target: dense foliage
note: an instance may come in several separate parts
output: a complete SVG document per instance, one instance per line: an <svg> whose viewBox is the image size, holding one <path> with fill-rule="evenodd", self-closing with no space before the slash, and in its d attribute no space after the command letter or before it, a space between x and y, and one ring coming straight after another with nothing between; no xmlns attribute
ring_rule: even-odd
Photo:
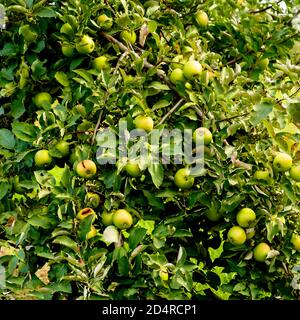
<svg viewBox="0 0 300 320"><path fill-rule="evenodd" d="M1 299L298 299L300 287L300 244L293 240L300 231L300 173L277 169L272 162L279 152L291 156L295 168L300 162L300 41L299 0L282 1L234 0L140 0L52 0L2 0L6 13L6 25L0 33L0 263L5 269L6 282L0 285ZM174 174L186 165L141 162L135 177L125 170L122 159L115 164L99 165L96 158L98 147L109 147L96 133L108 127L117 134L119 121L126 120L133 129L134 119L142 114L152 117L155 128L180 129L206 127L212 132L212 140L205 148L205 170L195 177L193 186L184 190L174 183ZM238 244L228 240L228 230L237 225L236 214L244 207L253 208L256 217L248 233L248 239ZM101 214L125 208L134 219L127 229L117 228L104 221ZM82 178L77 166L79 161L91 159L97 164L97 174ZM201 62L201 72L187 80L180 70L188 60ZM253 250L259 243L266 243L270 248L266 258L253 258ZM92 207L97 217L90 211L85 219L77 213L87 207ZM36 152L45 149L50 151L37 160ZM94 232L87 237L93 224ZM170 79L171 71L178 69ZM37 165L44 161L48 166Z"/></svg>

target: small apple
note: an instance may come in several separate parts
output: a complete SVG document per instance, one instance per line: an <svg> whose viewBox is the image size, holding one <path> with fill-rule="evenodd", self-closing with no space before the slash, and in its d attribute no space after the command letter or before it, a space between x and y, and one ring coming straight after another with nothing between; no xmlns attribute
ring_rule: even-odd
<svg viewBox="0 0 300 320"><path fill-rule="evenodd" d="M96 219L96 215L95 211L91 208L88 207L83 209L78 212L77 217L80 220L82 220L91 215L93 215L92 221L94 221Z"/></svg>
<svg viewBox="0 0 300 320"><path fill-rule="evenodd" d="M26 42L33 42L37 39L38 35L30 26L31 25L24 25L19 28L19 34L21 34L24 38Z"/></svg>
<svg viewBox="0 0 300 320"><path fill-rule="evenodd" d="M90 178L94 176L96 174L97 170L96 164L91 160L83 160L78 163L76 167L76 171L79 176L83 178Z"/></svg>
<svg viewBox="0 0 300 320"><path fill-rule="evenodd" d="M93 208L97 208L100 204L101 203L101 199L99 195L97 193L89 192L88 192L86 196L86 199L87 205Z"/></svg>
<svg viewBox="0 0 300 320"><path fill-rule="evenodd" d="M37 94L36 94L34 98L34 103L35 103L37 107L41 107L45 109L47 109L51 107L52 101L52 96L47 92L41 92Z"/></svg>
<svg viewBox="0 0 300 320"><path fill-rule="evenodd" d="M290 176L294 181L299 182L300 182L300 165L296 165L298 166L292 166L292 169L291 167L289 174L290 172Z"/></svg>
<svg viewBox="0 0 300 320"><path fill-rule="evenodd" d="M114 211L112 212L103 212L101 216L102 219L102 223L106 226L112 225L113 223L113 219Z"/></svg>
<svg viewBox="0 0 300 320"><path fill-rule="evenodd" d="M146 131L146 132L150 132L153 129L154 125L153 119L151 117L143 115L138 115L133 121L134 124L137 129L142 129Z"/></svg>
<svg viewBox="0 0 300 320"><path fill-rule="evenodd" d="M198 61L194 60L190 60L184 64L183 71L184 76L188 79L192 79L193 77L198 76L200 75L202 71L202 67L200 63Z"/></svg>
<svg viewBox="0 0 300 320"><path fill-rule="evenodd" d="M274 159L273 164L274 167L277 171L282 172L286 171L290 169L291 169L293 160L292 159L290 155L280 152L282 153L278 153Z"/></svg>
<svg viewBox="0 0 300 320"><path fill-rule="evenodd" d="M174 84L176 84L177 81L184 81L185 78L184 77L182 69L178 68L175 69L171 72L170 77L169 76L171 82Z"/></svg>
<svg viewBox="0 0 300 320"><path fill-rule="evenodd" d="M109 64L107 62L108 58L105 56L100 56L96 58L95 58L92 63L94 69L100 72L101 72L101 70L109 68Z"/></svg>
<svg viewBox="0 0 300 320"><path fill-rule="evenodd" d="M205 212L206 216L210 221L215 222L220 220L222 216L222 213L218 210L215 208L210 208Z"/></svg>
<svg viewBox="0 0 300 320"><path fill-rule="evenodd" d="M129 160L125 166L124 168L129 175L133 177L139 177L141 175L141 171L139 165L136 161L130 160Z"/></svg>
<svg viewBox="0 0 300 320"><path fill-rule="evenodd" d="M159 275L162 281L168 281L169 277L169 276L168 272L166 268L161 268L159 272Z"/></svg>
<svg viewBox="0 0 300 320"><path fill-rule="evenodd" d="M102 29L107 30L111 28L113 24L113 22L112 18L108 17L106 14L103 14L99 15L97 19L97 23Z"/></svg>
<svg viewBox="0 0 300 320"><path fill-rule="evenodd" d="M133 45L135 44L137 38L136 34L133 30L131 31L127 30L123 30L120 35L120 37L124 42L128 42Z"/></svg>
<svg viewBox="0 0 300 320"><path fill-rule="evenodd" d="M263 70L267 68L269 64L269 59L267 58L263 58L265 59L261 59L258 64L258 67Z"/></svg>
<svg viewBox="0 0 300 320"><path fill-rule="evenodd" d="M64 56L69 57L73 57L74 55L74 46L68 43L63 43L61 47L62 52Z"/></svg>
<svg viewBox="0 0 300 320"><path fill-rule="evenodd" d="M270 172L266 170L258 170L254 173L254 177L256 180L269 181L270 177Z"/></svg>
<svg viewBox="0 0 300 320"><path fill-rule="evenodd" d="M112 219L113 219L113 223L117 228L122 229L126 229L130 228L133 223L133 219L132 216L127 210L123 209L120 209L114 212Z"/></svg>
<svg viewBox="0 0 300 320"><path fill-rule="evenodd" d="M93 40L90 36L86 35L83 35L80 40L81 41L77 41L76 45L76 49L79 53L83 54L87 54L91 53L94 49L95 48L95 44Z"/></svg>
<svg viewBox="0 0 300 320"><path fill-rule="evenodd" d="M74 31L72 27L69 23L65 23L61 26L60 31L60 33L66 34L71 40L74 36Z"/></svg>
<svg viewBox="0 0 300 320"><path fill-rule="evenodd" d="M194 177L190 176L190 169L186 168L180 168L176 173L174 177L174 181L175 185L181 189L188 189L192 187L194 183Z"/></svg>
<svg viewBox="0 0 300 320"><path fill-rule="evenodd" d="M97 234L97 229L92 225L91 224L91 228L90 230L86 235L86 240L88 240L96 236Z"/></svg>
<svg viewBox="0 0 300 320"><path fill-rule="evenodd" d="M40 167L46 166L52 163L52 157L50 155L48 150L44 149L41 150L37 151L34 158L35 162L36 165Z"/></svg>
<svg viewBox="0 0 300 320"><path fill-rule="evenodd" d="M239 226L234 226L230 228L227 235L229 241L234 245L242 245L246 240L246 234L244 230L244 229Z"/></svg>
<svg viewBox="0 0 300 320"><path fill-rule="evenodd" d="M293 234L291 239L291 243L293 244L295 250L299 251L300 249L300 235L296 234Z"/></svg>
<svg viewBox="0 0 300 320"><path fill-rule="evenodd" d="M206 12L199 10L201 11L197 11L195 15L195 19L197 23L200 27L207 27L209 21L208 14L207 16Z"/></svg>
<svg viewBox="0 0 300 320"><path fill-rule="evenodd" d="M237 213L236 220L239 226L246 228L252 226L250 225L254 222L256 218L256 214L255 213L252 209L248 208L243 208Z"/></svg>
<svg viewBox="0 0 300 320"><path fill-rule="evenodd" d="M266 259L271 249L269 245L265 243L260 243L254 248L253 252L253 256L256 261L260 262L264 262Z"/></svg>
<svg viewBox="0 0 300 320"><path fill-rule="evenodd" d="M204 127L200 127L196 129L193 134L193 141L196 143L198 139L201 139L202 137L204 145L207 145L211 143L212 139L212 134L210 130Z"/></svg>
<svg viewBox="0 0 300 320"><path fill-rule="evenodd" d="M67 141L61 140L62 141L58 141L55 145L55 149L59 152L62 157L64 157L68 155L69 153L69 143Z"/></svg>

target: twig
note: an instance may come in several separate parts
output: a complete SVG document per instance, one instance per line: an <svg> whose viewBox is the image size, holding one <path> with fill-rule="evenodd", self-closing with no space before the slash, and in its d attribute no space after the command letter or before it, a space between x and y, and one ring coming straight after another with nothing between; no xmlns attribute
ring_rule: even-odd
<svg viewBox="0 0 300 320"><path fill-rule="evenodd" d="M163 123L171 114L175 112L178 107L182 104L183 101L184 103L184 99L180 99L174 106L174 107L170 109L168 113L164 116L158 124L159 125L163 124Z"/></svg>
<svg viewBox="0 0 300 320"><path fill-rule="evenodd" d="M95 127L93 136L92 140L92 144L94 143L98 129L100 125L103 113L103 109L100 110L102 111L100 111L97 123Z"/></svg>
<svg viewBox="0 0 300 320"><path fill-rule="evenodd" d="M273 7L274 6L270 5L266 7L258 10L253 11L249 11L250 14L254 14L263 12L269 10L267 9L272 9Z"/></svg>
<svg viewBox="0 0 300 320"><path fill-rule="evenodd" d="M129 53L128 51L125 51L121 56L118 61L117 64L113 73L115 75L117 73L121 63L124 59Z"/></svg>
<svg viewBox="0 0 300 320"><path fill-rule="evenodd" d="M196 106L191 107L195 110L198 115L199 115L200 119L203 119L203 113L201 109Z"/></svg>

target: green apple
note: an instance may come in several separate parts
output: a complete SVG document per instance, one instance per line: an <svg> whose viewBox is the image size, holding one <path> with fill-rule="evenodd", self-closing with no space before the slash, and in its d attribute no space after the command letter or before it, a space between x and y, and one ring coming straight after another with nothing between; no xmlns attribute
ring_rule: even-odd
<svg viewBox="0 0 300 320"><path fill-rule="evenodd" d="M212 134L210 130L204 127L200 127L196 129L193 134L193 141L196 143L198 139L201 139L202 137L204 145L207 145L211 143L212 139Z"/></svg>
<svg viewBox="0 0 300 320"><path fill-rule="evenodd" d="M139 165L136 161L130 160L129 160L125 166L124 168L129 175L133 177L139 177L141 175L141 171Z"/></svg>
<svg viewBox="0 0 300 320"><path fill-rule="evenodd" d="M120 37L124 42L128 42L133 45L135 44L137 38L136 34L133 30L131 31L127 30L123 30L120 35Z"/></svg>
<svg viewBox="0 0 300 320"><path fill-rule="evenodd" d="M274 159L273 164L274 167L277 171L282 172L286 171L290 169L291 169L293 161L290 155L289 155L285 153L281 152L282 153L278 153Z"/></svg>
<svg viewBox="0 0 300 320"><path fill-rule="evenodd" d="M113 22L112 18L108 17L106 14L103 14L99 15L97 19L97 23L102 29L107 30L111 28L113 24Z"/></svg>
<svg viewBox="0 0 300 320"><path fill-rule="evenodd" d="M260 243L254 248L253 252L253 256L256 261L260 262L264 262L266 259L271 249L268 244L264 243Z"/></svg>
<svg viewBox="0 0 300 320"><path fill-rule="evenodd" d="M195 19L198 25L202 27L207 27L209 20L208 16L205 11L199 10L201 11L197 11L195 15Z"/></svg>
<svg viewBox="0 0 300 320"><path fill-rule="evenodd" d="M83 160L78 163L76 167L76 171L79 176L85 178L90 178L94 176L96 174L97 170L96 164L91 160Z"/></svg>
<svg viewBox="0 0 300 320"><path fill-rule="evenodd" d="M101 216L103 225L108 226L113 224L113 216L115 212L114 211L112 212L103 212Z"/></svg>
<svg viewBox="0 0 300 320"><path fill-rule="evenodd" d="M230 228L227 235L229 241L234 245L242 245L246 240L246 234L244 230L244 229L239 226L234 226Z"/></svg>
<svg viewBox="0 0 300 320"><path fill-rule="evenodd" d="M257 170L254 174L254 178L258 180L267 181L269 181L270 177L270 172L266 170Z"/></svg>
<svg viewBox="0 0 300 320"><path fill-rule="evenodd" d="M293 244L295 250L299 251L300 249L300 235L296 234L293 234L291 239L291 243Z"/></svg>
<svg viewBox="0 0 300 320"><path fill-rule="evenodd" d="M74 31L72 27L69 23L65 23L61 26L60 31L60 33L66 34L71 40L74 36Z"/></svg>
<svg viewBox="0 0 300 320"><path fill-rule="evenodd" d="M95 58L92 63L94 69L100 72L101 72L101 70L109 68L109 64L107 62L108 58L105 56L100 56L96 58Z"/></svg>
<svg viewBox="0 0 300 320"><path fill-rule="evenodd" d="M181 189L188 189L192 187L194 183L194 177L190 176L190 169L186 168L180 168L176 173L174 177L174 181L175 185Z"/></svg>
<svg viewBox="0 0 300 320"><path fill-rule="evenodd" d="M97 229L92 225L91 224L91 228L90 230L86 235L86 239L88 240L96 236L97 234Z"/></svg>
<svg viewBox="0 0 300 320"><path fill-rule="evenodd" d="M130 228L133 223L133 219L132 216L127 210L123 209L118 209L120 210L115 211L112 218L113 219L113 223L117 228L122 229L126 229Z"/></svg>
<svg viewBox="0 0 300 320"><path fill-rule="evenodd" d="M251 226L255 220L256 219L256 215L254 211L252 209L248 208L243 208L237 213L236 220L239 226L246 228Z"/></svg>
<svg viewBox="0 0 300 320"><path fill-rule="evenodd" d="M183 70L179 68L175 68L177 69L174 69L171 73L169 77L171 82L174 84L176 84L177 81L184 81L185 79L183 74Z"/></svg>
<svg viewBox="0 0 300 320"><path fill-rule="evenodd" d="M296 165L298 166L292 166L292 169L291 167L289 174L290 172L290 176L294 181L299 182L300 182L300 165Z"/></svg>
<svg viewBox="0 0 300 320"><path fill-rule="evenodd" d="M146 132L150 132L153 129L154 125L153 119L151 117L143 115L138 115L133 121L134 124L137 129L142 129L146 131Z"/></svg>
<svg viewBox="0 0 300 320"><path fill-rule="evenodd" d="M83 54L87 54L91 53L94 49L95 48L95 44L93 40L90 36L86 35L83 35L79 41L77 41L76 45L76 49L79 53Z"/></svg>
<svg viewBox="0 0 300 320"><path fill-rule="evenodd" d="M50 107L52 103L52 96L47 92L41 92L37 94L36 94L34 98L34 103L35 103L37 107L41 107L45 109L50 108Z"/></svg>
<svg viewBox="0 0 300 320"><path fill-rule="evenodd" d="M64 56L69 57L73 57L74 55L74 46L68 43L63 43L61 47L62 52Z"/></svg>
<svg viewBox="0 0 300 320"><path fill-rule="evenodd" d="M64 157L68 155L69 153L69 143L67 141L61 140L62 141L58 141L55 145L55 149L59 152L62 157Z"/></svg>
<svg viewBox="0 0 300 320"><path fill-rule="evenodd" d="M97 208L100 204L101 203L101 199L99 195L99 194L91 192L88 192L86 196L86 199L87 205L93 208Z"/></svg>
<svg viewBox="0 0 300 320"><path fill-rule="evenodd" d="M52 163L52 157L50 155L48 150L44 149L41 150L37 151L34 158L35 162L36 165L40 167L46 166Z"/></svg>
<svg viewBox="0 0 300 320"><path fill-rule="evenodd" d="M92 221L93 219L93 222L96 218L96 214L95 212L92 208L86 207L88 208L81 209L77 214L77 219L82 220L91 215L93 215Z"/></svg>
<svg viewBox="0 0 300 320"><path fill-rule="evenodd" d="M21 34L24 38L26 42L33 42L37 39L38 35L30 26L31 25L24 25L19 28L19 34Z"/></svg>
<svg viewBox="0 0 300 320"><path fill-rule="evenodd" d="M222 213L218 210L216 208L212 207L213 208L210 208L205 212L206 216L210 221L215 222L220 220L222 216Z"/></svg>
<svg viewBox="0 0 300 320"><path fill-rule="evenodd" d="M265 59L261 59L258 64L258 66L259 68L264 70L265 69L267 68L269 64L269 59L267 58L263 58Z"/></svg>
<svg viewBox="0 0 300 320"><path fill-rule="evenodd" d="M202 71L202 67L200 63L198 61L194 60L190 60L184 64L183 71L184 76L188 79L192 79L193 77L198 76L200 75Z"/></svg>

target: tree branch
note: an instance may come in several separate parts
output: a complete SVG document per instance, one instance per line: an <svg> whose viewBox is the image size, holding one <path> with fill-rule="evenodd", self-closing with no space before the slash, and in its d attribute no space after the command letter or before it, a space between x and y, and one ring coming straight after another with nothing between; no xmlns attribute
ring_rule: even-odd
<svg viewBox="0 0 300 320"><path fill-rule="evenodd" d="M183 101L184 103L184 99L180 99L169 111L161 120L158 124L159 125L163 124L163 123L171 114L175 112L178 107L182 104Z"/></svg>

